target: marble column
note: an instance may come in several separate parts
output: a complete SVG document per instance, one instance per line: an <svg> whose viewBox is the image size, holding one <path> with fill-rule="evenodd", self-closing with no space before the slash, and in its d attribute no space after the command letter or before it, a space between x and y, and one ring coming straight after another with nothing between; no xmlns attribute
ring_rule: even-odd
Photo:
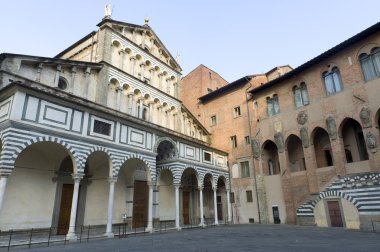
<svg viewBox="0 0 380 252"><path fill-rule="evenodd" d="M153 67L152 66L149 70L150 75L149 79L150 77L150 85L154 85L153 82L155 81L154 78L154 71L155 71Z"/></svg>
<svg viewBox="0 0 380 252"><path fill-rule="evenodd" d="M170 120L171 121L170 119L171 115L171 111L172 110L168 109L165 114L166 114L166 127L170 129L171 124Z"/></svg>
<svg viewBox="0 0 380 252"><path fill-rule="evenodd" d="M133 104L134 94L135 93L132 92L128 93L128 113L129 115L133 115Z"/></svg>
<svg viewBox="0 0 380 252"><path fill-rule="evenodd" d="M2 206L4 198L6 187L7 182L9 175L8 173L0 173L0 214L1 212Z"/></svg>
<svg viewBox="0 0 380 252"><path fill-rule="evenodd" d="M150 101L149 104L149 122L153 122L153 118L154 106L155 102L154 101Z"/></svg>
<svg viewBox="0 0 380 252"><path fill-rule="evenodd" d="M67 232L66 238L70 240L76 240L77 238L75 231L76 223L77 209L79 192L79 188L80 182L84 175L85 174L76 173L78 174L72 174L72 175L74 182L74 187L72 201L70 219L70 221L68 233Z"/></svg>
<svg viewBox="0 0 380 252"><path fill-rule="evenodd" d="M145 63L144 62L140 64L141 74L140 72L141 77L141 81L145 82L144 81L145 73Z"/></svg>
<svg viewBox="0 0 380 252"><path fill-rule="evenodd" d="M203 187L199 187L199 194L200 198L199 196L200 202L200 223L199 225L203 227L204 225L204 216L203 201Z"/></svg>
<svg viewBox="0 0 380 252"><path fill-rule="evenodd" d="M106 234L104 234L108 237L114 237L114 235L112 231L112 223L113 215L114 197L114 192L115 184L117 180L117 178L113 177L111 177L108 179L109 183L109 189L108 208L108 212L107 221Z"/></svg>
<svg viewBox="0 0 380 252"><path fill-rule="evenodd" d="M120 58L120 64L119 62L120 69L122 69L123 71L124 66L124 62L125 52L122 48L119 52Z"/></svg>
<svg viewBox="0 0 380 252"><path fill-rule="evenodd" d="M157 124L160 125L161 125L162 121L162 105L158 105L157 108L158 112L157 117Z"/></svg>
<svg viewBox="0 0 380 252"><path fill-rule="evenodd" d="M161 91L162 89L163 75L161 72L159 75L159 87L158 87Z"/></svg>
<svg viewBox="0 0 380 252"><path fill-rule="evenodd" d="M135 64L136 58L133 56L130 57L131 63L131 70L130 71L132 76L135 76Z"/></svg>
<svg viewBox="0 0 380 252"><path fill-rule="evenodd" d="M115 91L116 91L117 95L116 105L115 109L120 110L121 104L120 104L122 92L124 90L119 86L118 86Z"/></svg>
<svg viewBox="0 0 380 252"><path fill-rule="evenodd" d="M218 220L217 205L217 188L215 187L213 188L214 194L214 213L215 221L215 225L219 225Z"/></svg>
<svg viewBox="0 0 380 252"><path fill-rule="evenodd" d="M139 110L137 112L137 117L141 119L143 118L144 102L145 99L142 97L141 96L138 100L139 106L138 105Z"/></svg>
<svg viewBox="0 0 380 252"><path fill-rule="evenodd" d="M54 82L54 87L58 87L59 80L62 69L61 65L57 65L56 70L56 72Z"/></svg>
<svg viewBox="0 0 380 252"><path fill-rule="evenodd" d="M179 215L180 209L179 196L179 192L180 184L174 184L175 188L175 207L176 205L175 212L175 226L178 230L181 229L180 224Z"/></svg>
<svg viewBox="0 0 380 252"><path fill-rule="evenodd" d="M167 78L166 81L166 86L167 84L166 90L167 94L171 95L171 89L170 91L171 85L171 78Z"/></svg>
<svg viewBox="0 0 380 252"><path fill-rule="evenodd" d="M146 231L153 232L153 193L154 185L156 185L152 182L150 182L148 183L149 189L149 195L148 206L148 223Z"/></svg>
<svg viewBox="0 0 380 252"><path fill-rule="evenodd" d="M173 130L177 130L177 112L174 112L173 110L172 117L172 128Z"/></svg>
<svg viewBox="0 0 380 252"><path fill-rule="evenodd" d="M231 216L232 211L230 199L230 191L231 190L227 189L227 219L228 223L231 223L232 221L232 214Z"/></svg>

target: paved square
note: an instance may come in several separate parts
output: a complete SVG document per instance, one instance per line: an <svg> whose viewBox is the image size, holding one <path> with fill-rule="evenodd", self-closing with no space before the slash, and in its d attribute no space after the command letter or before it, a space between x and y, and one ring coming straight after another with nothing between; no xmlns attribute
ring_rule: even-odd
<svg viewBox="0 0 380 252"><path fill-rule="evenodd" d="M281 225L262 225L255 224L251 225L243 225L221 226L212 228L185 230L172 232L163 234L158 234L135 237L95 240L85 243L73 243L65 245L54 245L50 247L33 247L29 251L179 251L183 252L188 251L206 252L213 251L311 251L325 252L330 251L342 251L346 252L353 251L380 251L380 233L375 233L332 228L303 227L299 226Z"/></svg>

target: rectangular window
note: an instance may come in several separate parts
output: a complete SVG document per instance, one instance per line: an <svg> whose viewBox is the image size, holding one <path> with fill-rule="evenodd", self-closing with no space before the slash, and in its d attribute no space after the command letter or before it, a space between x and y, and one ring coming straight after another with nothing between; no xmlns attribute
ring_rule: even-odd
<svg viewBox="0 0 380 252"><path fill-rule="evenodd" d="M111 132L111 124L97 120L94 120L93 131L95 133L96 133L109 136Z"/></svg>
<svg viewBox="0 0 380 252"><path fill-rule="evenodd" d="M240 162L241 179L242 178L250 177L249 162L250 161L242 161L244 162Z"/></svg>
<svg viewBox="0 0 380 252"><path fill-rule="evenodd" d="M211 116L211 126L215 126L217 122L216 117L216 115L212 115L214 116Z"/></svg>
<svg viewBox="0 0 380 252"><path fill-rule="evenodd" d="M233 113L234 118L241 116L240 106L236 107L235 106Z"/></svg>
<svg viewBox="0 0 380 252"><path fill-rule="evenodd" d="M245 143L246 145L250 145L250 136L245 136Z"/></svg>
<svg viewBox="0 0 380 252"><path fill-rule="evenodd" d="M204 152L204 160L207 161L211 162L211 154L207 152Z"/></svg>
<svg viewBox="0 0 380 252"><path fill-rule="evenodd" d="M246 193L247 202L253 202L252 191L251 190L247 190Z"/></svg>
<svg viewBox="0 0 380 252"><path fill-rule="evenodd" d="M230 203L235 203L235 201L234 192L231 192L230 195Z"/></svg>
<svg viewBox="0 0 380 252"><path fill-rule="evenodd" d="M235 134L234 136L232 136L230 137L231 143L232 148L236 148L237 146L237 139Z"/></svg>

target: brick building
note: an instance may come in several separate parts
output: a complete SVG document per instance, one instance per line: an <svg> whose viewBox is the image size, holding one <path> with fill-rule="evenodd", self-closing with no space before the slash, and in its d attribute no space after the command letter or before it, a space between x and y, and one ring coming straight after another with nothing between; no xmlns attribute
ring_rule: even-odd
<svg viewBox="0 0 380 252"><path fill-rule="evenodd" d="M229 152L229 162L232 190L235 195L234 215L239 217L239 222L248 222L250 218L258 218L257 205L260 210L260 218L263 223L284 223L315 224L319 226L343 226L349 228L370 228L371 224L380 217L380 205L377 200L380 191L379 172L380 168L378 146L379 141L380 87L380 24L378 23L363 31L287 73L274 75L275 70L269 71L266 75L248 76L227 85L215 91L198 98L206 112L202 121L212 134L211 144ZM245 100L245 91L251 85L248 105ZM256 178L258 205L254 199ZM251 123L251 137L248 129ZM244 161L248 161L248 169Z"/></svg>

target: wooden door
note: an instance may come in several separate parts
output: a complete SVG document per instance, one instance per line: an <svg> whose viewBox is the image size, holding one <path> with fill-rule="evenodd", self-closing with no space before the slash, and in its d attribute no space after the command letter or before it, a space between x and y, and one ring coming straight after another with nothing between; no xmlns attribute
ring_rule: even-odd
<svg viewBox="0 0 380 252"><path fill-rule="evenodd" d="M218 220L223 220L223 213L222 200L221 196L217 196L217 214Z"/></svg>
<svg viewBox="0 0 380 252"><path fill-rule="evenodd" d="M133 214L132 227L135 228L144 227L147 225L148 215L149 189L146 181L135 181L134 185L133 206Z"/></svg>
<svg viewBox="0 0 380 252"><path fill-rule="evenodd" d="M69 228L70 220L71 209L72 203L73 191L74 185L72 184L63 184L61 198L60 208L58 224L57 233L59 235L63 235L67 234Z"/></svg>
<svg viewBox="0 0 380 252"><path fill-rule="evenodd" d="M188 225L190 224L189 217L189 200L190 192L186 191L183 191L183 198L182 196L183 206L182 210L183 214L183 223L184 225Z"/></svg>
<svg viewBox="0 0 380 252"><path fill-rule="evenodd" d="M341 214L339 203L338 201L327 201L329 213L331 225L333 227L343 227L343 223L342 219Z"/></svg>

